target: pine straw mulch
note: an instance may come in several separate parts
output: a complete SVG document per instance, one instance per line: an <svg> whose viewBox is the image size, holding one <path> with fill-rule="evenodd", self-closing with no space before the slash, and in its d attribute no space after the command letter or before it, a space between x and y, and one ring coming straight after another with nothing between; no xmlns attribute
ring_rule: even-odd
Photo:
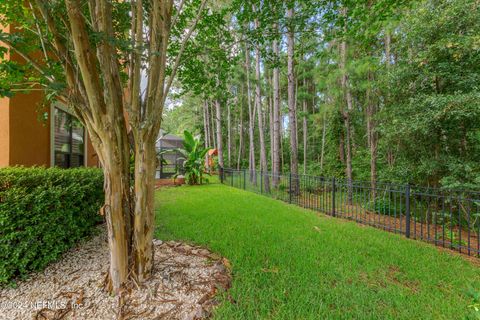
<svg viewBox="0 0 480 320"><path fill-rule="evenodd" d="M229 261L205 249L178 242L163 242L155 239L155 265L152 277L146 284L125 290L123 298L113 297L104 291L103 284L108 269L109 261L106 232L102 229L99 234L66 253L61 260L48 266L43 272L34 274L28 280L20 282L16 288L0 288L0 319L33 319L38 320L81 319L120 319L124 320L133 319L176 319L187 320L202 319L208 317L219 300L214 297L230 287L231 279Z"/></svg>

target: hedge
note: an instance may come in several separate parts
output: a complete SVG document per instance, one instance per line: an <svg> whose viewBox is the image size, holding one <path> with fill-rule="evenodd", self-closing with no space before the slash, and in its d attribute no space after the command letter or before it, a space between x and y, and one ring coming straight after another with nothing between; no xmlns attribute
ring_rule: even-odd
<svg viewBox="0 0 480 320"><path fill-rule="evenodd" d="M17 277L24 278L29 272L41 270L48 264L56 259L79 240L91 234L96 224L100 223L104 219L97 213L104 200L103 189L103 175L100 169L87 168L67 169L34 167L30 168L20 167L0 168L0 286L10 283Z"/></svg>

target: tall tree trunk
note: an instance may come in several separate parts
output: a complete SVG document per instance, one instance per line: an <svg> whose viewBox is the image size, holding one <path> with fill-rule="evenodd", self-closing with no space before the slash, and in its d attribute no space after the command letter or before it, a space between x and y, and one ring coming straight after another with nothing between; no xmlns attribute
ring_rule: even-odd
<svg viewBox="0 0 480 320"><path fill-rule="evenodd" d="M345 165L345 136L343 128L342 129L340 132L339 141L339 154L340 162Z"/></svg>
<svg viewBox="0 0 480 320"><path fill-rule="evenodd" d="M106 217L108 232L108 242L110 250L110 268L107 289L118 295L129 275L131 252L131 242L132 230L130 196L129 153L129 144L125 118L123 112L123 102L120 81L118 75L118 61L109 59L114 49L105 40L94 50L88 40L87 23L80 9L79 0L70 0L65 2L73 44L73 48L81 78L77 82L82 82L84 93L83 100L88 106L84 104L85 109L93 110L93 114L76 112L80 116L88 117L88 121L84 121L92 137L93 145L97 152L104 170L104 178L105 204L102 209ZM104 32L111 33L112 23L108 14L112 7L106 2L103 6L98 7L98 28ZM103 88L96 67L97 63L101 70L109 70L104 75ZM51 32L55 36L56 32L55 27L49 26ZM72 94L79 91L78 86L76 90L71 90ZM69 86L74 86L73 82L69 80ZM67 51L61 50L63 54L68 55Z"/></svg>
<svg viewBox="0 0 480 320"><path fill-rule="evenodd" d="M385 57L386 57L385 61L387 72L390 70L392 62L391 45L391 34L389 30L385 30L385 40L384 38L385 46ZM394 156L393 147L390 143L387 147L387 155L386 155L388 167L393 167L394 163ZM385 96L385 101L384 103L387 107L390 102L390 98L388 84L387 85Z"/></svg>
<svg viewBox="0 0 480 320"><path fill-rule="evenodd" d="M107 290L118 294L122 286L128 278L129 268L131 264L131 239L132 213L130 193L130 183L129 156L128 152L129 148L127 140L126 132L113 131L103 135L99 133L101 141L92 138L92 142L99 157L103 169L104 177L104 184L105 200L104 205L101 210L105 216L107 224L108 234L108 242L110 257L109 275L107 285ZM96 132L92 128L88 128L90 133Z"/></svg>
<svg viewBox="0 0 480 320"><path fill-rule="evenodd" d="M352 97L349 86L348 79L348 72L346 68L347 54L347 42L345 38L341 41L340 50L340 68L342 72L341 84L344 96L347 106L347 108L343 108L343 114L345 129L346 162L346 176L348 185L347 192L347 200L349 204L352 204L353 199L352 172L352 146L351 121L350 117L353 109L353 102ZM346 34L347 24L346 20L347 16L347 10L344 6L342 9L342 14L345 19L344 30Z"/></svg>
<svg viewBox="0 0 480 320"><path fill-rule="evenodd" d="M217 141L216 137L215 120L214 112L212 103L209 103L209 107L210 123L210 131L213 148L218 150L217 145Z"/></svg>
<svg viewBox="0 0 480 320"><path fill-rule="evenodd" d="M217 141L218 159L218 163L219 167L223 169L224 167L223 148L223 144L222 139L223 139L222 135L221 116L221 105L219 99L215 99L216 115L216 133Z"/></svg>
<svg viewBox="0 0 480 320"><path fill-rule="evenodd" d="M280 131L280 73L279 68L276 61L273 70L273 130L272 141L273 139L272 150L273 157L272 166L272 172L273 180L272 182L275 187L279 184L280 164L280 144L281 142ZM279 59L279 46L278 41L276 36L272 43L274 58L276 60ZM278 32L278 26L276 23L274 27L275 32Z"/></svg>
<svg viewBox="0 0 480 320"><path fill-rule="evenodd" d="M203 114L204 126L204 137L205 147L207 148L211 146L210 142L209 123L208 102L206 99L204 102Z"/></svg>
<svg viewBox="0 0 480 320"><path fill-rule="evenodd" d="M303 173L306 174L307 160L307 146L308 136L307 115L307 101L305 97L303 100L303 152ZM305 90L307 87L306 82L306 78L303 79L303 83Z"/></svg>
<svg viewBox="0 0 480 320"><path fill-rule="evenodd" d="M246 45L246 56L245 63L246 71L247 93L249 124L249 163L250 181L256 184L256 178L255 167L256 169L255 160L255 151L254 134L254 130L255 112L252 108L251 98L250 75L250 53L248 45Z"/></svg>
<svg viewBox="0 0 480 320"><path fill-rule="evenodd" d="M208 103L207 99L206 101L205 99L203 108L204 132L205 148L209 148L210 146L210 141L209 122ZM211 168L209 167L208 154L205 157L206 170L210 172Z"/></svg>
<svg viewBox="0 0 480 320"><path fill-rule="evenodd" d="M231 131L231 110L230 104L227 104L227 147L228 167L231 167L231 156L232 150Z"/></svg>
<svg viewBox="0 0 480 320"><path fill-rule="evenodd" d="M287 9L287 18L291 22L287 32L287 69L288 91L289 126L290 128L290 150L291 156L290 171L295 178L292 187L292 193L297 194L299 190L299 180L297 179L298 173L298 156L297 133L295 94L295 83L296 83L294 71L294 32L292 24L293 24L294 11L293 7Z"/></svg>
<svg viewBox="0 0 480 320"><path fill-rule="evenodd" d="M322 138L321 147L320 167L320 169L321 173L322 171L322 176L323 174L324 157L325 151L326 133L326 128L327 124L326 119L326 115L324 115L323 118Z"/></svg>
<svg viewBox="0 0 480 320"><path fill-rule="evenodd" d="M134 252L134 275L140 283L144 281L150 277L153 267L154 254L153 245L153 236L155 223L154 196L156 157L155 143L156 135L151 133L144 135L135 137L135 179L134 183L135 193L134 228L133 242Z"/></svg>
<svg viewBox="0 0 480 320"><path fill-rule="evenodd" d="M273 148L274 150L273 143L273 99L272 95L269 94L268 113L268 121L269 129L268 127L269 132L270 152L270 164L273 165ZM270 76L268 78L268 84L269 88L272 88L272 80Z"/></svg>
<svg viewBox="0 0 480 320"><path fill-rule="evenodd" d="M51 37L41 39L42 45L49 40L48 49L54 57L60 58L58 67L64 70L66 88L57 92L58 97L69 104L80 121L85 125L104 172L105 203L101 210L105 214L108 231L108 243L110 250L110 267L106 287L114 294L120 294L128 279L132 277L141 283L150 277L153 266L154 191L156 159L155 146L166 96L174 79L187 42L194 31L207 1L201 0L196 17L192 19L187 32L180 42L180 49L167 73L167 53L172 23L173 1L153 1L146 15L141 0L131 4L130 10L132 21L129 32L121 30L130 36L131 46L143 50L133 50L121 59L128 64L128 81L124 84L121 80L122 68L118 54L118 44L111 41L119 30L114 21L114 8L111 1L97 0L84 1L76 0L66 0L59 5L65 5L66 16L59 20L52 18L54 11L47 1L31 1L31 8L42 15ZM129 132L133 135L135 161L134 184L132 189L130 173L130 149ZM141 92L142 70L148 68L147 83L144 96ZM104 35L95 41L89 41L89 36L92 32ZM42 74L51 74L42 70L43 64L34 67ZM46 75L45 80L50 82L57 81L56 77Z"/></svg>
<svg viewBox="0 0 480 320"><path fill-rule="evenodd" d="M261 173L264 177L263 182L264 180L265 191L268 193L270 189L270 185L267 173L268 169L267 162L267 155L266 150L265 137L263 111L261 97L261 86L260 55L260 50L258 44L255 47L255 102L257 111L260 146L260 167ZM258 29L259 25L258 19L255 19L255 28ZM254 9L255 12L255 6Z"/></svg>
<svg viewBox="0 0 480 320"><path fill-rule="evenodd" d="M237 166L237 170L239 170L241 167L242 157L244 146L244 139L243 120L243 99L242 102L240 106L240 115L239 134L239 142ZM242 91L242 98L243 96L243 90ZM243 85L242 84L242 89L243 89Z"/></svg>
<svg viewBox="0 0 480 320"><path fill-rule="evenodd" d="M366 91L367 109L367 129L368 143L370 151L370 171L371 191L372 197L374 200L376 195L377 165L377 147L378 143L377 141L376 124L374 119L376 112L376 105L373 96L371 87L369 86ZM368 72L368 80L370 84L374 81L372 72Z"/></svg>

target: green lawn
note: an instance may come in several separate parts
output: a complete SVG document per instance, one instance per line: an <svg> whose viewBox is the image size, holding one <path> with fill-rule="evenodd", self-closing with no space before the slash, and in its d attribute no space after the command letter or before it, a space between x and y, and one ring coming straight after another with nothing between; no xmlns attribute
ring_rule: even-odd
<svg viewBox="0 0 480 320"><path fill-rule="evenodd" d="M467 292L471 287L480 292L480 269L456 255L443 252L428 244L406 239L401 236L338 219L325 216L255 194L217 184L210 184L205 186L166 188L157 193L157 237L164 240L178 239L206 246L229 259L233 267L233 286L230 293L235 303L225 300L215 312L215 319L440 319L473 319L472 300Z"/></svg>

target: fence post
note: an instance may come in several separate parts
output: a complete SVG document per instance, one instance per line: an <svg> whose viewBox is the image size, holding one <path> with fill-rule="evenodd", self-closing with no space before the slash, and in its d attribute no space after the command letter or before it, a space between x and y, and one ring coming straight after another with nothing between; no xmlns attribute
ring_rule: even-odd
<svg viewBox="0 0 480 320"><path fill-rule="evenodd" d="M232 170L231 173L231 184L232 188L234 184L233 180L234 182L234 177L235 171Z"/></svg>
<svg viewBox="0 0 480 320"><path fill-rule="evenodd" d="M246 190L246 171L247 170L243 169L243 189Z"/></svg>
<svg viewBox="0 0 480 320"><path fill-rule="evenodd" d="M289 176L289 203L292 203L292 174L290 171Z"/></svg>
<svg viewBox="0 0 480 320"><path fill-rule="evenodd" d="M336 187L335 178L334 176L332 179L332 216L334 217L336 215L335 210L335 191Z"/></svg>
<svg viewBox="0 0 480 320"><path fill-rule="evenodd" d="M406 218L406 225L405 223L406 229L405 234L407 238L410 238L410 218L411 214L410 211L410 185L408 184L407 183L405 191L405 195L406 199L405 198Z"/></svg>
<svg viewBox="0 0 480 320"><path fill-rule="evenodd" d="M224 182L224 171L223 167L219 167L219 170L220 180L223 185Z"/></svg>

